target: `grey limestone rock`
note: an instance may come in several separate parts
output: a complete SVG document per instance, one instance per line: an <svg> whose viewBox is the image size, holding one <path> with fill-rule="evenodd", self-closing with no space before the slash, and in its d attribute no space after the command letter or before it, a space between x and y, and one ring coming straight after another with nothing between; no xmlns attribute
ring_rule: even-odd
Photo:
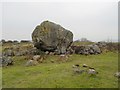
<svg viewBox="0 0 120 90"><path fill-rule="evenodd" d="M58 54L62 54L66 53L67 49L71 44L73 41L73 33L71 31L67 30L61 26L52 22L48 21L45 21L43 22L35 28L35 29L32 34L32 38L34 45L37 49L39 49L43 51L48 51L52 52L57 51Z"/></svg>

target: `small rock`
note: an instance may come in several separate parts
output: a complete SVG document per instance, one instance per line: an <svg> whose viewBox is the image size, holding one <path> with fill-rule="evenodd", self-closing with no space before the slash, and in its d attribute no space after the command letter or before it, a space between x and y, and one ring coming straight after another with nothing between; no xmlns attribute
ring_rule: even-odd
<svg viewBox="0 0 120 90"><path fill-rule="evenodd" d="M93 75L95 75L99 73L93 69L89 69L88 72L88 74Z"/></svg>
<svg viewBox="0 0 120 90"><path fill-rule="evenodd" d="M117 72L113 75L116 77L120 78L120 72Z"/></svg>
<svg viewBox="0 0 120 90"><path fill-rule="evenodd" d="M42 57L39 55L35 55L34 57L33 55L33 60L39 61L38 60Z"/></svg>
<svg viewBox="0 0 120 90"><path fill-rule="evenodd" d="M84 64L83 63L83 67L88 67L88 65Z"/></svg>
<svg viewBox="0 0 120 90"><path fill-rule="evenodd" d="M0 66L4 66L2 67L6 66L13 65L13 59L12 61L11 57L7 57L3 56L4 57L0 57Z"/></svg>

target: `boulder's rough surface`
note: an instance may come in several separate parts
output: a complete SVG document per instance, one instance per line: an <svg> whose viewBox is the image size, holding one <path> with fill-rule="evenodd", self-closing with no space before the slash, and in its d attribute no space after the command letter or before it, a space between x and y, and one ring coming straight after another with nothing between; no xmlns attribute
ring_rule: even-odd
<svg viewBox="0 0 120 90"><path fill-rule="evenodd" d="M49 52L53 51L54 53L54 51L58 53L59 54L66 53L67 48L70 46L73 41L73 33L71 31L67 30L61 26L52 22L48 21L45 21L43 22L35 28L35 29L32 34L32 39L34 43L34 46L38 49L42 50L43 51L51 51Z"/></svg>

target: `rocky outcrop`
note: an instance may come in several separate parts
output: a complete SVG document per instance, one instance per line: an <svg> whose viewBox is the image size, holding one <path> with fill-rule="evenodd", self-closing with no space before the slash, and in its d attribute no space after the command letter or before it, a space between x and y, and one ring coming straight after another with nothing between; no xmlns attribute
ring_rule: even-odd
<svg viewBox="0 0 120 90"><path fill-rule="evenodd" d="M52 22L48 21L45 21L43 22L35 28L35 29L32 34L32 38L34 45L37 49L39 49L43 51L57 52L57 54L61 54L66 53L67 48L70 46L73 41L73 33L71 31L67 30L61 26Z"/></svg>
<svg viewBox="0 0 120 90"><path fill-rule="evenodd" d="M71 47L75 52L77 54L89 55L90 54L100 54L101 53L101 49L99 48L100 47L94 44L93 45L89 45L77 46L71 46Z"/></svg>

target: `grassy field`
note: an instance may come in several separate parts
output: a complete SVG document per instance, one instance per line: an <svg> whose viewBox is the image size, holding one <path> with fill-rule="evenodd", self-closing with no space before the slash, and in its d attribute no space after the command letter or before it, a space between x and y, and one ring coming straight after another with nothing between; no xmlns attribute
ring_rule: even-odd
<svg viewBox="0 0 120 90"><path fill-rule="evenodd" d="M117 72L118 68L118 54L116 53L110 52L98 55L83 56L85 55L75 55L75 54L70 57L68 62L62 63L57 63L56 60L58 59L58 56L50 55L46 58L45 62L38 65L37 66L25 67L25 63L27 61L23 59L26 57L21 56L17 57L13 57L13 59L15 62L15 64L13 66L5 67L2 69L2 84L3 88L117 88L118 86L118 80L115 76L114 78L114 73ZM72 70L72 65L75 64L79 64L83 70L82 64L84 64L84 63L95 68L99 73L99 74L95 76L91 76L86 73L80 74L74 74ZM56 61L55 62L53 63L49 62L52 60Z"/></svg>
<svg viewBox="0 0 120 90"><path fill-rule="evenodd" d="M78 41L74 41L72 44L72 46L75 46L86 45L94 44L96 42L84 42Z"/></svg>

